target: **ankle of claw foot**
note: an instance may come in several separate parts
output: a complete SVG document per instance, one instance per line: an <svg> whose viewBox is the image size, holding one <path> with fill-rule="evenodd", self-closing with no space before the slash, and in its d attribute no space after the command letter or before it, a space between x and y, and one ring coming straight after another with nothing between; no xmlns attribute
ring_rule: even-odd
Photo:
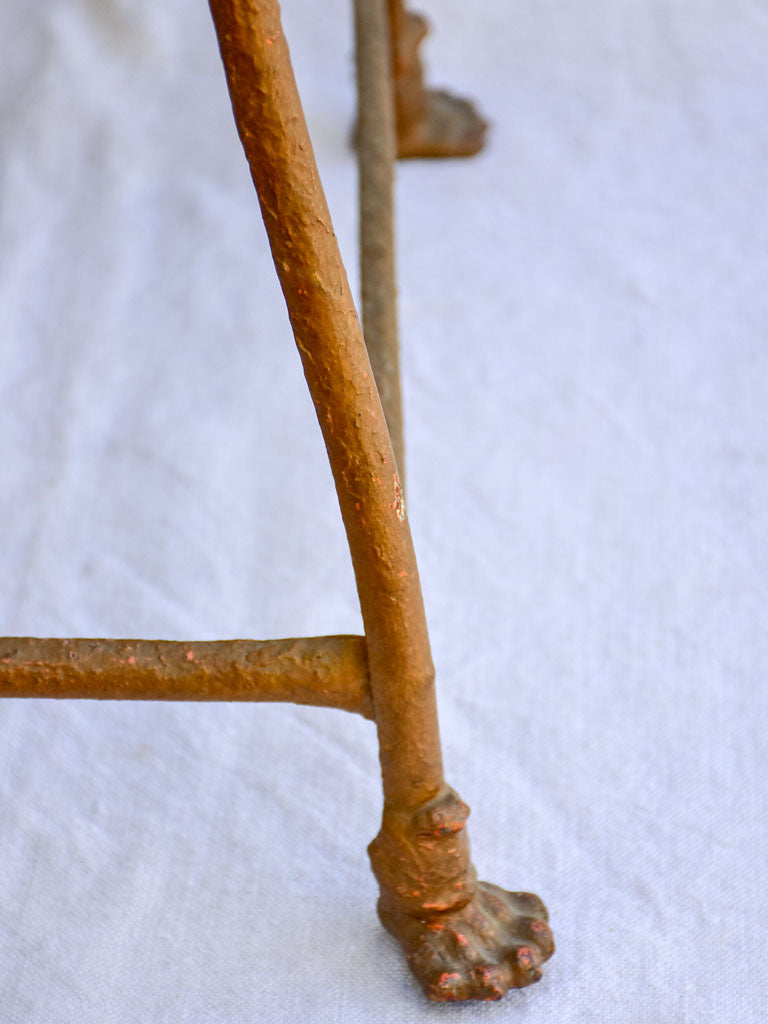
<svg viewBox="0 0 768 1024"><path fill-rule="evenodd" d="M381 831L369 846L371 865L381 889L383 906L395 913L404 913L423 918L461 908L471 900L475 891L477 876L470 858L469 844L465 826L470 810L451 788L446 786L431 800L414 811L406 813L385 810Z"/></svg>

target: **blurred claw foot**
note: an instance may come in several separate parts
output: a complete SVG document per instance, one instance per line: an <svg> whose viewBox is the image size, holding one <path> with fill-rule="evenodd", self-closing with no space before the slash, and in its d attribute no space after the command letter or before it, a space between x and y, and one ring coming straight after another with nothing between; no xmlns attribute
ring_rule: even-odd
<svg viewBox="0 0 768 1024"><path fill-rule="evenodd" d="M469 101L442 90L428 90L425 95L423 114L417 119L404 123L402 118L398 122L397 154L399 158L444 158L473 156L484 147L488 125Z"/></svg>
<svg viewBox="0 0 768 1024"><path fill-rule="evenodd" d="M542 964L552 956L555 947L544 904L533 894L508 892L490 883L480 882L471 900L460 908L419 916L395 911L380 901L379 915L384 925L403 947L410 967L428 999L439 1002L463 1001L471 999L487 1001L501 999L509 989L527 987L542 977Z"/></svg>

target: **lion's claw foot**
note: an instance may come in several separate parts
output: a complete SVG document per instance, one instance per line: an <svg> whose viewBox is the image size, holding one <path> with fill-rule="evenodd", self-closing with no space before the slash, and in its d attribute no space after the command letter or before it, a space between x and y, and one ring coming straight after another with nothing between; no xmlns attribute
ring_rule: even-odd
<svg viewBox="0 0 768 1024"><path fill-rule="evenodd" d="M541 965L554 953L554 942L547 921L547 911L540 899L530 893L511 893L489 883L480 882L470 902L457 909L420 916L393 911L380 903L379 914L384 925L402 944L410 966L428 998L434 1001L498 1000L511 988L526 987L542 977Z"/></svg>
<svg viewBox="0 0 768 1024"><path fill-rule="evenodd" d="M522 988L541 979L541 966L555 951L543 901L531 893L509 892L489 883L478 882L470 858L465 824L470 810L449 786L444 786L434 797L413 811L401 811L385 806L382 828L369 847L372 867L382 891L377 910L383 924L401 944L411 968L428 998L435 1001L490 1000L500 999L510 988Z"/></svg>

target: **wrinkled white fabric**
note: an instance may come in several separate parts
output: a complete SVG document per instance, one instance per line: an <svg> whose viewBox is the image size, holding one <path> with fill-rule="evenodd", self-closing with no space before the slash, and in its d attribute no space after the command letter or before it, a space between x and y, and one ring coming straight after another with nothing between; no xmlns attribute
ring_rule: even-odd
<svg viewBox="0 0 768 1024"><path fill-rule="evenodd" d="M768 8L763 0L620 0L468 5L438 0L420 5L436 23L425 52L431 81L475 96L494 124L488 150L475 160L398 167L398 244L409 502L437 668L447 777L474 809L469 831L480 876L512 889L535 889L549 904L559 949L540 984L497 1005L462 1008L461 1021L756 1023L765 1019L767 911L768 401ZM8 0L0 11L0 336L2 340L0 633L7 635L257 638L361 631L354 584L331 479L233 121L207 6L170 0ZM274 706L0 702L0 1019L6 1024L176 1024L428 1022L457 1012L426 1004L377 918L365 847L379 827L380 795L374 727L341 712ZM284 0L284 22L341 247L356 288L356 170L348 142L354 104L349 3Z"/></svg>

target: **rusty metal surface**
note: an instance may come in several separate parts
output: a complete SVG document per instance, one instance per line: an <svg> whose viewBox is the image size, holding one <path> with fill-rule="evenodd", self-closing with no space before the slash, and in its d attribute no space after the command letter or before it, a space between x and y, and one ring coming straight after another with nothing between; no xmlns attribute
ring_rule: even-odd
<svg viewBox="0 0 768 1024"><path fill-rule="evenodd" d="M395 149L395 118L391 71L390 32L386 0L354 0L357 97L357 158L358 162L361 307L363 332L388 428L401 480L404 484L405 461L397 318L393 202Z"/></svg>
<svg viewBox="0 0 768 1024"><path fill-rule="evenodd" d="M238 640L212 642L184 642L133 640L0 638L0 697L55 698L59 699L284 702L338 708L372 718L365 639L356 635L262 641Z"/></svg>

